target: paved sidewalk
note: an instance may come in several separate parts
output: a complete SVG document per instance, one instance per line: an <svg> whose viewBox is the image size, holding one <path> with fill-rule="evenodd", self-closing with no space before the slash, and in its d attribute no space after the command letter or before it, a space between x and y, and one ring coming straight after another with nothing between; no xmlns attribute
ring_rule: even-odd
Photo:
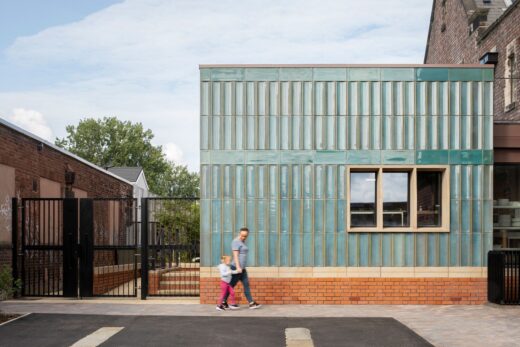
<svg viewBox="0 0 520 347"><path fill-rule="evenodd" d="M64 313L68 314L117 315L201 316L254 317L393 317L436 346L520 346L520 306L502 306L490 304L478 306L458 306L378 305L266 305L256 310L250 310L244 307L240 310L222 312L216 311L214 305L205 305L195 304L196 300L148 300L144 301L129 299L103 299L87 300L42 299L34 300L5 301L0 303L0 310L10 313Z"/></svg>

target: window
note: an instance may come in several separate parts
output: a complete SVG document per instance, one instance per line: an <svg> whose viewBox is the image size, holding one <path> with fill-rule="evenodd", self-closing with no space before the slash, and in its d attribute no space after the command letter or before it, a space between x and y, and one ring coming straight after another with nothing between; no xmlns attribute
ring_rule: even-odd
<svg viewBox="0 0 520 347"><path fill-rule="evenodd" d="M351 188L350 200L351 202L350 206L351 214L351 226L362 227L369 226L376 227L376 172L353 172L350 174Z"/></svg>
<svg viewBox="0 0 520 347"><path fill-rule="evenodd" d="M383 172L383 227L398 227L409 226L409 172Z"/></svg>
<svg viewBox="0 0 520 347"><path fill-rule="evenodd" d="M514 41L507 45L506 50L506 58L504 75L505 79L504 88L504 100L505 112L512 111L515 107L515 78L515 68L516 64L515 57L515 52L516 48L515 41Z"/></svg>
<svg viewBox="0 0 520 347"><path fill-rule="evenodd" d="M433 226L437 227L441 226L441 187L442 173L433 171L429 172L418 171L417 176L417 222L419 227Z"/></svg>
<svg viewBox="0 0 520 347"><path fill-rule="evenodd" d="M444 232L449 231L449 170L447 166L424 166L412 167L396 166L370 167L350 166L348 170L348 181L347 230L367 232L395 231Z"/></svg>
<svg viewBox="0 0 520 347"><path fill-rule="evenodd" d="M514 164L498 164L494 166L493 191L493 249L510 248L520 249L520 165Z"/></svg>

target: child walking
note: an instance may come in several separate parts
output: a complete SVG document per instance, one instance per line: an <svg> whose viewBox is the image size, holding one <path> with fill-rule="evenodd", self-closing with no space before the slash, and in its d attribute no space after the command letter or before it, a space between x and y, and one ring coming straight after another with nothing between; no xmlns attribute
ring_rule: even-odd
<svg viewBox="0 0 520 347"><path fill-rule="evenodd" d="M230 309L239 309L239 305L236 305L235 298L235 293L233 288L230 284L231 280L233 274L237 274L240 273L236 270L231 270L230 265L231 257L227 255L223 255L221 258L221 263L218 267L221 276L221 280L220 284L221 292L219 300L216 309L222 311L226 309L222 304L225 297L229 294L231 304L228 305Z"/></svg>

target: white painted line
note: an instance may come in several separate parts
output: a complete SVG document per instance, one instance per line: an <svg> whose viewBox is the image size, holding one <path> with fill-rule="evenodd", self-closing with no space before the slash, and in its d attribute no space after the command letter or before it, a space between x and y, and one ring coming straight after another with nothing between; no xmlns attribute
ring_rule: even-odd
<svg viewBox="0 0 520 347"><path fill-rule="evenodd" d="M73 344L71 347L95 347L101 344L106 341L114 335L121 331L125 327L103 327Z"/></svg>
<svg viewBox="0 0 520 347"><path fill-rule="evenodd" d="M32 313L28 313L24 314L18 317L5 322L0 324L0 326L2 326L15 321L19 319L23 318L31 314Z"/></svg>
<svg viewBox="0 0 520 347"><path fill-rule="evenodd" d="M286 347L314 347L313 341L311 335L310 330L305 328L285 328L286 343Z"/></svg>

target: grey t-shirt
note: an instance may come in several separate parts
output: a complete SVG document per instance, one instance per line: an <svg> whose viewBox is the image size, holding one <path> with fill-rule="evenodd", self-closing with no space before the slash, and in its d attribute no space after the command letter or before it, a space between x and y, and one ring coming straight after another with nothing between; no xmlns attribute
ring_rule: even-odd
<svg viewBox="0 0 520 347"><path fill-rule="evenodd" d="M247 264L247 259L248 249L247 245L243 242L241 241L239 237L238 237L233 240L231 245L232 251L237 251L239 252L238 257L239 262L242 269L245 269ZM231 265L232 265L236 266L234 259L232 256L232 260Z"/></svg>

